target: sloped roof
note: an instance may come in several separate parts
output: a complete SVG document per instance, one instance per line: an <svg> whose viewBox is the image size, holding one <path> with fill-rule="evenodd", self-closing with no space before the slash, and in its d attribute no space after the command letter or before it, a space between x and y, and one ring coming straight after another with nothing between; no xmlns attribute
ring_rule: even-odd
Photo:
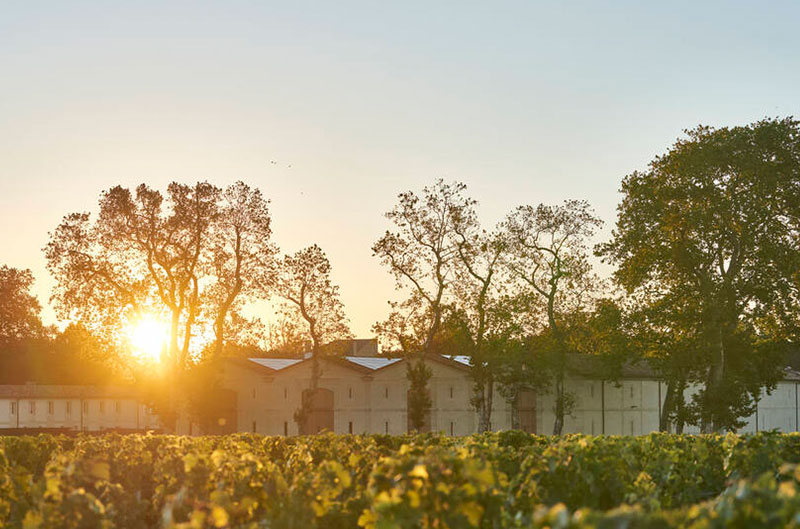
<svg viewBox="0 0 800 529"><path fill-rule="evenodd" d="M343 366L355 369L364 373L369 373L403 362L403 358L380 356L323 356L322 360L336 363ZM303 359L269 358L257 357L249 358L244 363L238 362L244 366L266 368L272 371L282 371L310 360L310 356L306 355ZM449 358L444 356L436 355L427 358L429 360L436 361L462 370L469 368L468 357L457 357Z"/></svg>
<svg viewBox="0 0 800 529"><path fill-rule="evenodd" d="M373 357L346 356L345 359L350 362L360 365L369 369L376 370L401 361L401 358Z"/></svg>
<svg viewBox="0 0 800 529"><path fill-rule="evenodd" d="M272 358L271 358L249 358L250 361L277 371L298 363L302 362L303 359Z"/></svg>

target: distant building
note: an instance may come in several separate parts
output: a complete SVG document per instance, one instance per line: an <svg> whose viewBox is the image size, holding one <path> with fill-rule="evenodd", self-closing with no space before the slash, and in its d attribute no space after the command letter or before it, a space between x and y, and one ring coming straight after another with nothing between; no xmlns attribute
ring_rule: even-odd
<svg viewBox="0 0 800 529"><path fill-rule="evenodd" d="M317 394L312 396L313 411L302 433L293 417L310 385L311 358L265 358L229 359L223 362L221 381L227 395L228 406L213 433L250 432L272 435L294 435L326 430L338 433L379 433L400 434L409 431L406 360L379 356L375 340L355 340L336 344L342 355L321 358L322 373ZM619 380L604 380L596 375L601 371L590 356L572 358L566 387L575 397L574 411L565 418L564 433L639 435L657 431L667 386L645 362L624 366ZM427 359L433 375L428 384L432 402L427 429L453 435L465 435L477 432L478 416L470 401L473 387L468 358L461 356L445 357L438 356ZM770 396L763 391L756 411L739 432L754 432L762 430L798 431L800 415L800 374L789 370ZM519 428L532 433L552 434L554 418L552 393L523 392L516 405ZM512 405L496 390L491 422L493 430L511 429L512 424ZM697 388L690 388L686 393L687 401ZM685 431L696 434L697 428L689 427Z"/></svg>
<svg viewBox="0 0 800 529"><path fill-rule="evenodd" d="M21 385L0 385L0 434L49 432L56 433L118 431L127 432L153 430L159 430L158 417L144 405L131 388L110 386L106 387L83 385L42 385L29 383Z"/></svg>

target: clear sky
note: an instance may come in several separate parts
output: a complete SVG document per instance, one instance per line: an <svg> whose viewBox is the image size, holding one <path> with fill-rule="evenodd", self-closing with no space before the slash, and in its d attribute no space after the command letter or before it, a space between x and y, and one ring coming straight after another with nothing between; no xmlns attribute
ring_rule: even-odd
<svg viewBox="0 0 800 529"><path fill-rule="evenodd" d="M387 226L381 214L392 206L399 191L419 188L439 177L464 181L479 201L484 222L491 225L515 205L587 198L611 227L621 178L665 150L683 130L701 123L716 126L748 123L766 116L800 115L800 2L566 2L372 1L356 2L54 2L0 2L0 263L34 270L37 296L46 304L50 286L41 249L62 216L73 211L94 210L100 191L114 185L134 186L142 181L163 190L170 181L208 180L221 186L242 178L271 197L276 242L287 252L316 242L329 254L355 334L366 337L373 322L384 317L394 284L369 249Z"/></svg>

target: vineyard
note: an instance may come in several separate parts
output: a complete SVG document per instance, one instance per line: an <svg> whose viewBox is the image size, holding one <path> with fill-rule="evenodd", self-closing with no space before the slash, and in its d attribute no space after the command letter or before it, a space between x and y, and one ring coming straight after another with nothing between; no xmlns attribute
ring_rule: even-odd
<svg viewBox="0 0 800 529"><path fill-rule="evenodd" d="M516 431L459 438L439 436L322 436L289 438L246 435L198 438L144 435L0 437L0 526L28 528L303 528L500 528L549 527L553 528L792 527L800 525L800 447L800 435L767 433L751 436L682 436L659 434L641 437L531 436Z"/></svg>

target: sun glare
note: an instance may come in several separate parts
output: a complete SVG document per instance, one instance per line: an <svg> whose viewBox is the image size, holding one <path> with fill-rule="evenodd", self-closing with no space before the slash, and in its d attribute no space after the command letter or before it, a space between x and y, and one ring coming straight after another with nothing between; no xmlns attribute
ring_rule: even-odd
<svg viewBox="0 0 800 529"><path fill-rule="evenodd" d="M159 361L162 350L168 339L168 335L166 327L163 323L152 317L145 317L133 323L130 327L128 333L133 352L137 357L148 360Z"/></svg>

